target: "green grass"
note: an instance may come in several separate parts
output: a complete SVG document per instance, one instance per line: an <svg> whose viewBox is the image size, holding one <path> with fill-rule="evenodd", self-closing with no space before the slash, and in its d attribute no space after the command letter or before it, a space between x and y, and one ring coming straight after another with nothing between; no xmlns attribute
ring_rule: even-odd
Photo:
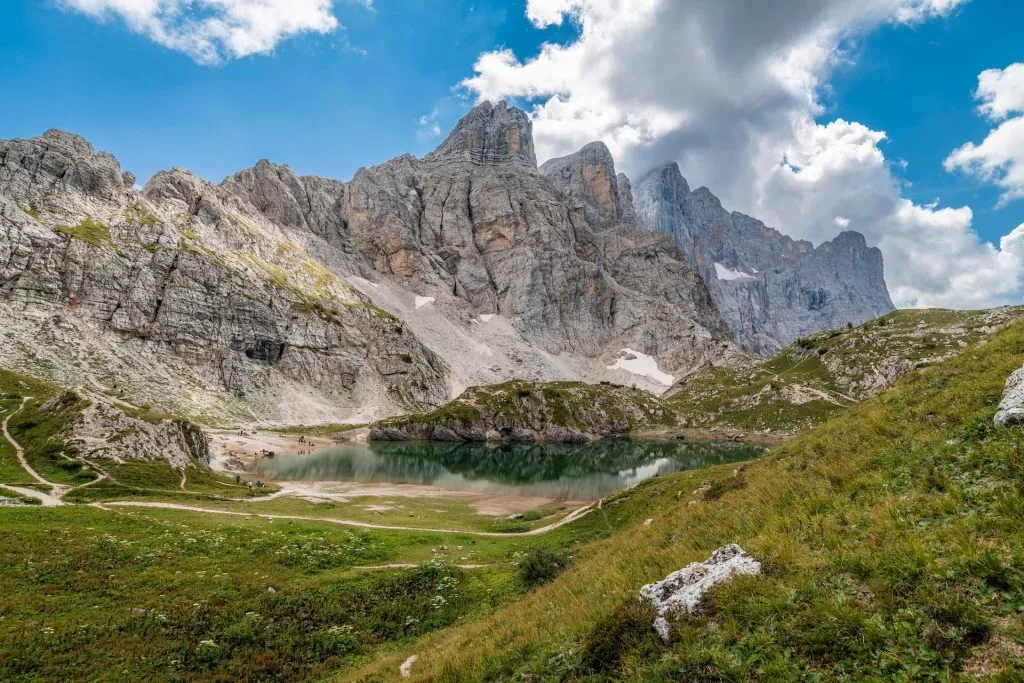
<svg viewBox="0 0 1024 683"><path fill-rule="evenodd" d="M671 390L663 403L689 427L699 429L722 429L753 433L794 434L841 414L849 405L877 394L890 383L910 370L935 364L988 337L993 330L1024 315L1024 306L988 311L960 311L933 309L897 311L857 327L823 332L802 339L759 362L704 369Z"/></svg>
<svg viewBox="0 0 1024 683"><path fill-rule="evenodd" d="M1020 453L1024 429L993 429L991 421L1007 376L1024 362L1024 323L1016 323L984 344L930 368L910 373L892 390L803 435L731 474L699 472L656 478L605 503L602 510L621 509L633 522L574 550L574 562L554 581L483 619L426 636L342 678L389 681L405 657L418 653L415 676L438 681L521 680L955 680L966 671L1018 681L1024 672L1024 534L1024 458ZM639 587L735 541L764 563L764 576L739 578L710 592L698 614L675 620L667 647L652 637L647 620L631 614ZM697 480L706 480L711 488L697 496ZM641 524L639 510L654 520L650 527Z"/></svg>
<svg viewBox="0 0 1024 683"><path fill-rule="evenodd" d="M306 680L366 657L382 644L423 634L471 615L482 615L517 590L511 567L465 572L436 562L414 570L352 574L352 567L400 559L408 546L448 539L373 533L318 525L237 518L213 519L190 513L109 512L86 508L26 511L0 508L5 533L0 568L0 680Z"/></svg>
<svg viewBox="0 0 1024 683"><path fill-rule="evenodd" d="M69 507L30 511L0 507L5 552L0 554L0 653L0 680L323 680L337 670L365 664L394 645L454 624L476 621L528 592L519 564L537 546L563 552L609 534L648 511L639 504L640 495L630 515L621 505L539 538L489 538L457 533L369 531L312 521L281 520L152 509ZM280 500L264 504L216 505L221 509L281 513L283 505L303 506L304 502ZM357 568L396 562L422 565L415 569L366 571ZM485 564L481 569L458 570L454 563ZM424 508L435 501L411 499L404 501ZM443 545L451 550L442 557L431 551Z"/></svg>
<svg viewBox="0 0 1024 683"><path fill-rule="evenodd" d="M80 240L94 247L116 249L108 226L94 219L88 217L75 226L61 225L54 228L55 232L67 235L74 239Z"/></svg>
<svg viewBox="0 0 1024 683"><path fill-rule="evenodd" d="M135 224L147 227L164 227L164 222L150 211L142 201L134 201L127 206L124 212L126 220Z"/></svg>

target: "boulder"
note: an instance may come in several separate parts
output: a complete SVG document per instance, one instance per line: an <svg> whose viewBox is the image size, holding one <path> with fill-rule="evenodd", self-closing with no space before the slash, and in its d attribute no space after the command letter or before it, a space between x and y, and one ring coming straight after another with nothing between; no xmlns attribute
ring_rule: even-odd
<svg viewBox="0 0 1024 683"><path fill-rule="evenodd" d="M1003 395L994 419L995 426L1009 426L1024 423L1024 366L1011 374L1006 383Z"/></svg>
<svg viewBox="0 0 1024 683"><path fill-rule="evenodd" d="M761 564L750 556L736 543L717 549L706 562L692 563L681 570L671 573L663 580L646 585L640 591L640 598L649 602L656 608L658 615L652 625L666 643L669 637L668 613L681 611L691 613L696 609L705 593L714 586L730 580L737 574L756 575L761 574Z"/></svg>

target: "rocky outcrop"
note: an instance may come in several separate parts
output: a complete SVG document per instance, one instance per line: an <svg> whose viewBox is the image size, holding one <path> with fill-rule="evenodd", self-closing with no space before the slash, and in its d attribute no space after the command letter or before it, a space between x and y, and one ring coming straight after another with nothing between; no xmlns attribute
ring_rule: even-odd
<svg viewBox="0 0 1024 683"><path fill-rule="evenodd" d="M671 412L664 409L658 400L647 392L614 385L589 385L577 382L536 383L513 381L498 385L472 388L452 402L430 413L391 418L371 425L370 439L378 441L432 440L439 441L512 442L520 443L549 442L583 443L600 438L619 435L642 428L675 425L675 419Z"/></svg>
<svg viewBox="0 0 1024 683"><path fill-rule="evenodd" d="M845 411L849 406L882 393L913 370L927 368L973 348L982 348L991 335L1024 316L1024 305L986 310L960 311L937 309L909 309L895 312L856 327L821 332L801 339L770 357L752 362L748 358L717 367L701 369L681 379L661 396L664 404L678 414L687 427L719 431L782 435L799 433Z"/></svg>
<svg viewBox="0 0 1024 683"><path fill-rule="evenodd" d="M1024 366L1011 374L1007 380L1005 387L994 421L995 426L1012 426L1024 423Z"/></svg>
<svg viewBox="0 0 1024 683"><path fill-rule="evenodd" d="M587 145L574 154L550 160L540 167L540 172L558 188L570 201L573 209L583 208L585 215L590 223L599 227L618 222L632 223L635 217L630 183L624 174L616 174L613 157L607 147L602 142L594 142Z"/></svg>
<svg viewBox="0 0 1024 683"><path fill-rule="evenodd" d="M0 142L0 362L68 385L85 384L111 391L120 391L169 411L241 419L279 419L292 413L337 416L366 395L382 395L392 407L439 404L447 397L446 367L395 319L299 249L284 231L231 193L180 170L158 173L140 194L127 182L113 156L96 152L81 137L51 131L37 139Z"/></svg>
<svg viewBox="0 0 1024 683"><path fill-rule="evenodd" d="M674 612L692 613L699 605L705 593L714 586L729 581L736 575L757 575L761 573L761 564L750 556L736 543L717 549L706 562L695 562L680 570L670 574L663 580L643 586L640 591L640 598L649 602L656 608L658 616L652 625L666 643L669 639L670 634L667 616Z"/></svg>
<svg viewBox="0 0 1024 683"><path fill-rule="evenodd" d="M768 354L807 334L865 321L895 310L884 281L882 254L877 248L868 248L862 235L847 231L816 248L808 241L795 241L751 217L724 209L718 199L705 187L691 192L675 162L646 174L633 188L639 227L673 235L689 261L708 284L715 303L737 339L757 354Z"/></svg>
<svg viewBox="0 0 1024 683"><path fill-rule="evenodd" d="M192 464L209 465L210 455L206 437L201 428L187 420L155 417L139 417L104 402L94 402L83 410L77 419L66 426L65 438L79 449L82 456L87 459L103 458L119 461L143 460L147 461L166 460L175 468L183 468ZM131 411L144 416L145 412Z"/></svg>
<svg viewBox="0 0 1024 683"><path fill-rule="evenodd" d="M623 220L631 213L606 149L594 145L594 159L572 167L604 179L604 189L579 200L537 169L529 118L519 109L485 103L472 110L438 148L421 160L407 155L358 172L347 185L294 175L289 169L263 163L226 181L223 187L271 221L315 233L333 247L323 258L371 281L388 280L421 297L431 299L453 319L501 316L531 345L543 353L608 360L626 346L657 358L670 372L721 358L730 336L704 285L672 240L655 234L640 235ZM585 207L611 201L616 206L606 215L594 214Z"/></svg>

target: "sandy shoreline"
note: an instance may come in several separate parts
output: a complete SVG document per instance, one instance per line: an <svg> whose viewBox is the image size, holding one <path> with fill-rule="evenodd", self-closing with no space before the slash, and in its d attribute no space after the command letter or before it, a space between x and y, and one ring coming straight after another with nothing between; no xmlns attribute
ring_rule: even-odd
<svg viewBox="0 0 1024 683"><path fill-rule="evenodd" d="M329 481L302 481L272 480L281 490L270 496L256 500L271 500L283 497L293 497L315 502L348 502L351 498L374 497L438 498L466 500L478 514L499 517L524 512L551 505L567 505L577 507L585 505L585 501L572 501L528 495L495 494L417 484L365 483ZM339 443L329 438L305 436L303 442L299 442L299 435L268 431L230 430L207 430L211 455L211 467L219 472L236 473L252 466L265 450L281 455L325 448Z"/></svg>
<svg viewBox="0 0 1024 683"><path fill-rule="evenodd" d="M211 454L211 465L216 469L228 469L227 464L233 460L237 460L248 466L266 451L280 455L291 454L328 447L336 443L330 439L320 436L303 436L269 431L231 430L212 430L204 430L209 439L209 446Z"/></svg>

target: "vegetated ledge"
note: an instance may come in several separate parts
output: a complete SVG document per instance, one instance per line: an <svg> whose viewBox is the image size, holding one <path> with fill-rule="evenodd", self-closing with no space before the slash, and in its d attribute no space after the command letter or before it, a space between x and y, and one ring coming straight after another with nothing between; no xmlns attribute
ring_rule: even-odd
<svg viewBox="0 0 1024 683"><path fill-rule="evenodd" d="M677 427L676 415L663 407L658 399L644 391L613 384L595 385L572 381L550 382L534 382L511 380L500 384L470 388L457 398L432 412L401 416L380 421L371 425L369 439L380 441L428 440L456 442L554 442L581 443L643 430Z"/></svg>

